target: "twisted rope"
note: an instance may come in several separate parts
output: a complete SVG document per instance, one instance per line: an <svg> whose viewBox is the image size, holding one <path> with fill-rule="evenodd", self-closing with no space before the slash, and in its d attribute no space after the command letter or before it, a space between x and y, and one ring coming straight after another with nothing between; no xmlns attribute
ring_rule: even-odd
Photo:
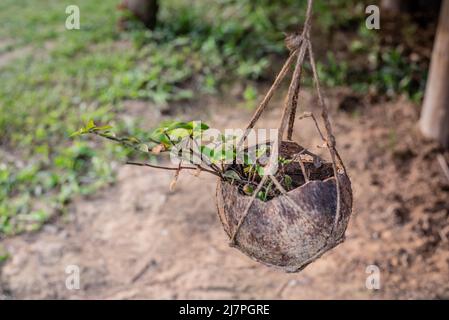
<svg viewBox="0 0 449 320"><path fill-rule="evenodd" d="M306 17L301 35L297 34L291 35L286 38L286 46L291 52L287 60L267 93L247 125L245 131L238 144L238 149L242 146L250 131L254 126L266 108L273 95L276 91L289 70L296 55L296 64L288 90L280 122L278 128L278 138L276 143L281 143L285 131L288 125L287 136L288 140L291 140L294 126L300 91L300 84L303 64L306 54L308 54L314 81L325 129L326 136L323 135L316 119L312 114L312 116L320 136L326 144L331 157L336 184L337 194L337 211L332 229L326 236L328 238L333 234L340 220L340 204L341 196L340 183L338 177L338 172L337 161L346 174L346 169L336 148L336 143L329 117L329 112L322 93L313 52L310 36L313 2L313 0L308 0L307 5ZM244 222L245 221L258 193L262 188L268 178L267 176L263 176L255 191L247 205L231 237L231 246L235 246L236 238ZM278 182L274 176L269 176L279 190L288 200L292 200L284 189ZM318 228L313 222L312 225Z"/></svg>

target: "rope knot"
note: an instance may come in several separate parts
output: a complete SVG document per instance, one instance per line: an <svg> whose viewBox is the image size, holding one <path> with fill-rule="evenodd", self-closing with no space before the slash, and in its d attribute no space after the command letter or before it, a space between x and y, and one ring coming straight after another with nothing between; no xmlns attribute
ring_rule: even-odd
<svg viewBox="0 0 449 320"><path fill-rule="evenodd" d="M286 46L289 50L291 52L295 51L299 49L303 40L303 38L299 33L295 32L296 33L286 34L285 35L285 39L284 41Z"/></svg>

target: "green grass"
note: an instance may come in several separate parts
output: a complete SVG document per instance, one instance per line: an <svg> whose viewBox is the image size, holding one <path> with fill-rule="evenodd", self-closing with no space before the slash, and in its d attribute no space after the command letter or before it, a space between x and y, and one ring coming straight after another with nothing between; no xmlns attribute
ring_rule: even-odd
<svg viewBox="0 0 449 320"><path fill-rule="evenodd" d="M3 246L0 245L0 266L9 259L10 255Z"/></svg>
<svg viewBox="0 0 449 320"><path fill-rule="evenodd" d="M365 28L362 22L358 27L356 34L350 39L349 48L338 60L335 53L329 50L326 57L318 64L318 69L321 80L327 87L349 86L356 92L386 97L392 99L400 95L404 95L417 104L421 103L425 89L429 59L421 56L416 60L411 59L414 44L413 42L407 46L401 43L397 44L385 45L381 43L382 32L372 31ZM399 32L406 34L413 25L411 23ZM360 63L353 63L358 59Z"/></svg>
<svg viewBox="0 0 449 320"><path fill-rule="evenodd" d="M0 255L0 265L8 260L9 256L9 254L3 254L5 255Z"/></svg>
<svg viewBox="0 0 449 320"><path fill-rule="evenodd" d="M8 50L28 48L26 56L18 58L0 71L0 154L3 158L0 162L0 237L38 229L54 215L64 213L68 202L78 194L88 194L114 180L113 164L127 155L123 149L87 140L72 140L68 135L89 119L94 119L99 123L110 123L135 135L141 134L133 123L125 125L115 122L124 99L146 99L161 104L184 99L190 99L199 94L216 92L220 82L230 78L257 79L268 66L266 53L279 53L283 51L280 29L286 23L284 18L277 28L273 24L282 19L273 19L274 6L268 5L251 13L255 6L249 1L222 3L214 1L215 13L220 13L223 7L231 8L232 19L224 15L216 20L213 15L206 18L204 6L192 6L186 1L168 1L163 4L160 28L152 33L137 26L132 32L118 33L115 25L119 14L116 9L117 0L92 1L79 0L66 3L56 0L3 0L0 4L0 40L8 43ZM67 31L64 26L66 5L76 4L80 7L81 30ZM246 99L253 99L249 90ZM265 31L274 27L270 33Z"/></svg>
<svg viewBox="0 0 449 320"><path fill-rule="evenodd" d="M0 160L0 235L9 235L24 231L36 230L54 214L64 212L66 203L76 194L86 194L111 181L113 177L110 158L119 159L122 153L120 149L104 148L99 149L90 141L71 141L68 134L89 117L110 122L119 108L116 97L117 93L110 91L116 78L122 78L136 67L138 51L133 48L120 48L114 44L119 38L115 28L117 14L115 9L116 1L109 0L98 2L86 0L76 1L80 8L82 30L67 31L64 26L66 16L65 11L66 3L59 1L40 1L38 5L34 0L3 0L0 5L0 19L3 23L0 32L0 39L9 40L13 34L13 48L29 47L31 53L14 61L0 71L0 139L2 155L10 155Z"/></svg>

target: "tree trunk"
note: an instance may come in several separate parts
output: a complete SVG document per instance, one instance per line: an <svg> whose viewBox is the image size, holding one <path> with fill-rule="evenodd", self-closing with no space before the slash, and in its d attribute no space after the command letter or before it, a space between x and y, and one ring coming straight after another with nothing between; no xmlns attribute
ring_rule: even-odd
<svg viewBox="0 0 449 320"><path fill-rule="evenodd" d="M381 6L382 10L385 10L393 14L397 14L401 12L401 11L404 7L404 1L400 0L382 0L381 2Z"/></svg>
<svg viewBox="0 0 449 320"><path fill-rule="evenodd" d="M449 0L444 0L441 9L439 23L435 40L428 80L426 90L424 102L421 115L420 124L421 131L425 136L436 140L445 147L449 147Z"/></svg>
<svg viewBox="0 0 449 320"><path fill-rule="evenodd" d="M157 16L159 9L159 0L122 0L122 6L134 14L139 20L143 22L146 27L152 30L155 28L157 20Z"/></svg>

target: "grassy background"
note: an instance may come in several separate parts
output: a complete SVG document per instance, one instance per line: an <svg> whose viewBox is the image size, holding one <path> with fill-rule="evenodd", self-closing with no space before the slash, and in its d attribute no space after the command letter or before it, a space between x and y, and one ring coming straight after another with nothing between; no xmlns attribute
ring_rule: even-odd
<svg viewBox="0 0 449 320"><path fill-rule="evenodd" d="M123 14L116 10L117 0L79 0L67 2L56 0L1 0L0 5L0 54L21 50L25 53L0 70L0 237L38 229L45 221L58 214L64 214L68 202L77 194L88 194L113 181L115 164L127 156L127 151L111 145L100 146L89 140L71 140L68 136L90 118L100 123L110 123L122 130L137 136L146 134L138 129L139 121L123 123L115 121L125 99L149 100L160 106L219 92L228 81L242 81L246 88L242 99L254 102L257 98L256 82L272 79L270 64L286 54L283 44L283 31L293 30L303 18L305 2L292 0L272 1L229 0L213 1L186 1L176 0L162 1L159 27L154 32L146 31L136 22L131 31L117 32L116 25L117 17ZM324 62L319 67L324 84L331 86L351 86L357 92L374 92L394 97L402 93L419 102L425 81L423 64L409 62L399 46L382 47L378 34L364 29L364 4L360 1L340 1L331 2L317 1L315 11L319 13L314 28L325 42L338 30L352 30L344 54L368 57L368 66L352 66L334 48L328 48L322 56ZM65 7L73 4L79 5L81 14L81 30L67 31L64 26L66 16Z"/></svg>

